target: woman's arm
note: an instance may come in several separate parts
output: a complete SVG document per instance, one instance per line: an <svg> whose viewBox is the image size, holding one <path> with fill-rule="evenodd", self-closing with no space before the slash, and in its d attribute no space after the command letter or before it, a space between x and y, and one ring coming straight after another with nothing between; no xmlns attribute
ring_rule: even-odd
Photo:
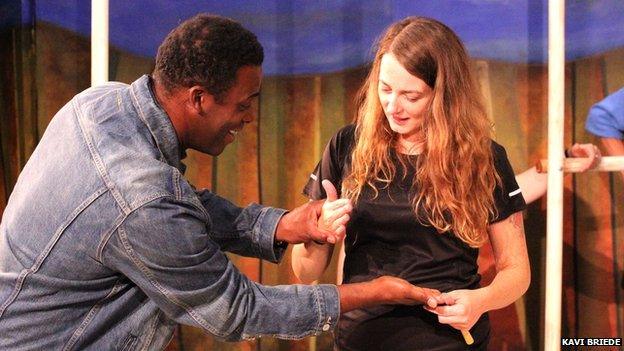
<svg viewBox="0 0 624 351"><path fill-rule="evenodd" d="M292 254L292 268L295 275L303 284L310 284L319 279L329 264L332 256L334 245L327 244L323 245L312 242L307 242L309 243L298 244L293 247Z"/></svg>
<svg viewBox="0 0 624 351"><path fill-rule="evenodd" d="M293 247L291 264L294 273L301 282L308 284L318 280L329 264L332 256L334 245L318 243L311 241L306 243L296 245ZM327 195L327 199L323 205L318 223L320 231L328 231L336 234L343 239L346 231L346 224L350 218L349 214L353 210L349 199L339 199L335 188L329 180L323 180L322 185Z"/></svg>
<svg viewBox="0 0 624 351"><path fill-rule="evenodd" d="M536 167L532 167L519 174L515 177L518 184L521 190L526 203L529 204L543 196L546 192L547 186L547 173L538 173Z"/></svg>
<svg viewBox="0 0 624 351"><path fill-rule="evenodd" d="M515 301L525 293L529 286L530 282L530 268L526 244L522 212L516 212L505 220L492 224L489 231L489 236L495 260L495 265L497 273L491 284L481 289L485 291L485 311L497 309L505 307Z"/></svg>
<svg viewBox="0 0 624 351"><path fill-rule="evenodd" d="M483 313L508 306L522 296L528 288L530 281L530 269L524 233L522 213L517 211L505 220L492 224L489 228L489 235L494 254L497 273L491 284L485 287L474 290L457 290L442 294L435 302L431 301L429 305L439 304L438 307L428 309L438 315L439 321L460 330L469 330L476 322Z"/></svg>

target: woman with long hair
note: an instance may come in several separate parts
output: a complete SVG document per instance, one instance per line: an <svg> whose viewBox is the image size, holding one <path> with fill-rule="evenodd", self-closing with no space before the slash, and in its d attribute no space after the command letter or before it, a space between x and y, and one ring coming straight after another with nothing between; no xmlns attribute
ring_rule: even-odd
<svg viewBox="0 0 624 351"><path fill-rule="evenodd" d="M350 199L354 209L346 226L344 282L366 281L382 275L398 276L416 285L440 290L444 293L426 307L389 305L356 310L342 315L336 335L336 347L341 350L450 350L485 349L489 338L488 311L510 305L525 292L531 280L521 212L526 207L504 149L491 139L492 126L483 106L481 93L472 73L468 55L459 38L444 24L430 18L410 17L390 25L381 39L368 77L360 93L358 114L354 124L339 130L331 140L303 192L312 199L328 198L322 216L327 223L337 220L332 214L331 203L339 197ZM292 266L295 273L304 283L318 279L329 263L334 246L311 243L296 246L293 250ZM490 240L496 260L497 275L490 285L481 288L477 264L478 248ZM466 345L459 330L470 330L475 341L471 347Z"/></svg>

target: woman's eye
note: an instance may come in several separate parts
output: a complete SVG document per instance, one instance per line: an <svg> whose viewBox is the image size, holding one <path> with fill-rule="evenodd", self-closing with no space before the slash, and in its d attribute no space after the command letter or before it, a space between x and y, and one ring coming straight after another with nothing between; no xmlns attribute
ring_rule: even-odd
<svg viewBox="0 0 624 351"><path fill-rule="evenodd" d="M420 99L418 97L414 97L406 96L407 101L412 102L416 102Z"/></svg>
<svg viewBox="0 0 624 351"><path fill-rule="evenodd" d="M251 107L251 105L249 104L239 104L238 106L238 110L241 112L245 111Z"/></svg>

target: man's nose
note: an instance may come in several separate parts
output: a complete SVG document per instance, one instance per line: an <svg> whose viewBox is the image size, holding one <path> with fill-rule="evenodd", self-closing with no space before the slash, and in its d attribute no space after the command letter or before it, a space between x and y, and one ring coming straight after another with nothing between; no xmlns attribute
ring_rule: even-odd
<svg viewBox="0 0 624 351"><path fill-rule="evenodd" d="M242 120L245 123L249 123L253 122L253 120L257 118L257 114L258 112L256 107L253 107L247 111L248 112L244 114Z"/></svg>

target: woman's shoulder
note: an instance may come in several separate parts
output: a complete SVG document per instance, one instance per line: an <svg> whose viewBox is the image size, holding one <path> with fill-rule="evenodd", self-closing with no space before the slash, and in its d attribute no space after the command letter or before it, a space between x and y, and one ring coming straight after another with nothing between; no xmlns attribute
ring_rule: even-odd
<svg viewBox="0 0 624 351"><path fill-rule="evenodd" d="M335 138L343 140L353 140L355 136L355 132L356 128L355 124L348 124L339 129L335 134L334 137Z"/></svg>
<svg viewBox="0 0 624 351"><path fill-rule="evenodd" d="M337 150L341 153L347 153L351 151L355 142L355 136L356 128L354 124L348 124L337 131L331 139L330 144L332 144L333 148Z"/></svg>
<svg viewBox="0 0 624 351"><path fill-rule="evenodd" d="M491 150L495 161L497 161L503 159L507 159L507 155L505 147L495 141L491 139Z"/></svg>
<svg viewBox="0 0 624 351"><path fill-rule="evenodd" d="M510 179L515 179L515 174L505 148L505 147L493 140L491 142L491 146L493 157L495 167L500 176L509 178Z"/></svg>

